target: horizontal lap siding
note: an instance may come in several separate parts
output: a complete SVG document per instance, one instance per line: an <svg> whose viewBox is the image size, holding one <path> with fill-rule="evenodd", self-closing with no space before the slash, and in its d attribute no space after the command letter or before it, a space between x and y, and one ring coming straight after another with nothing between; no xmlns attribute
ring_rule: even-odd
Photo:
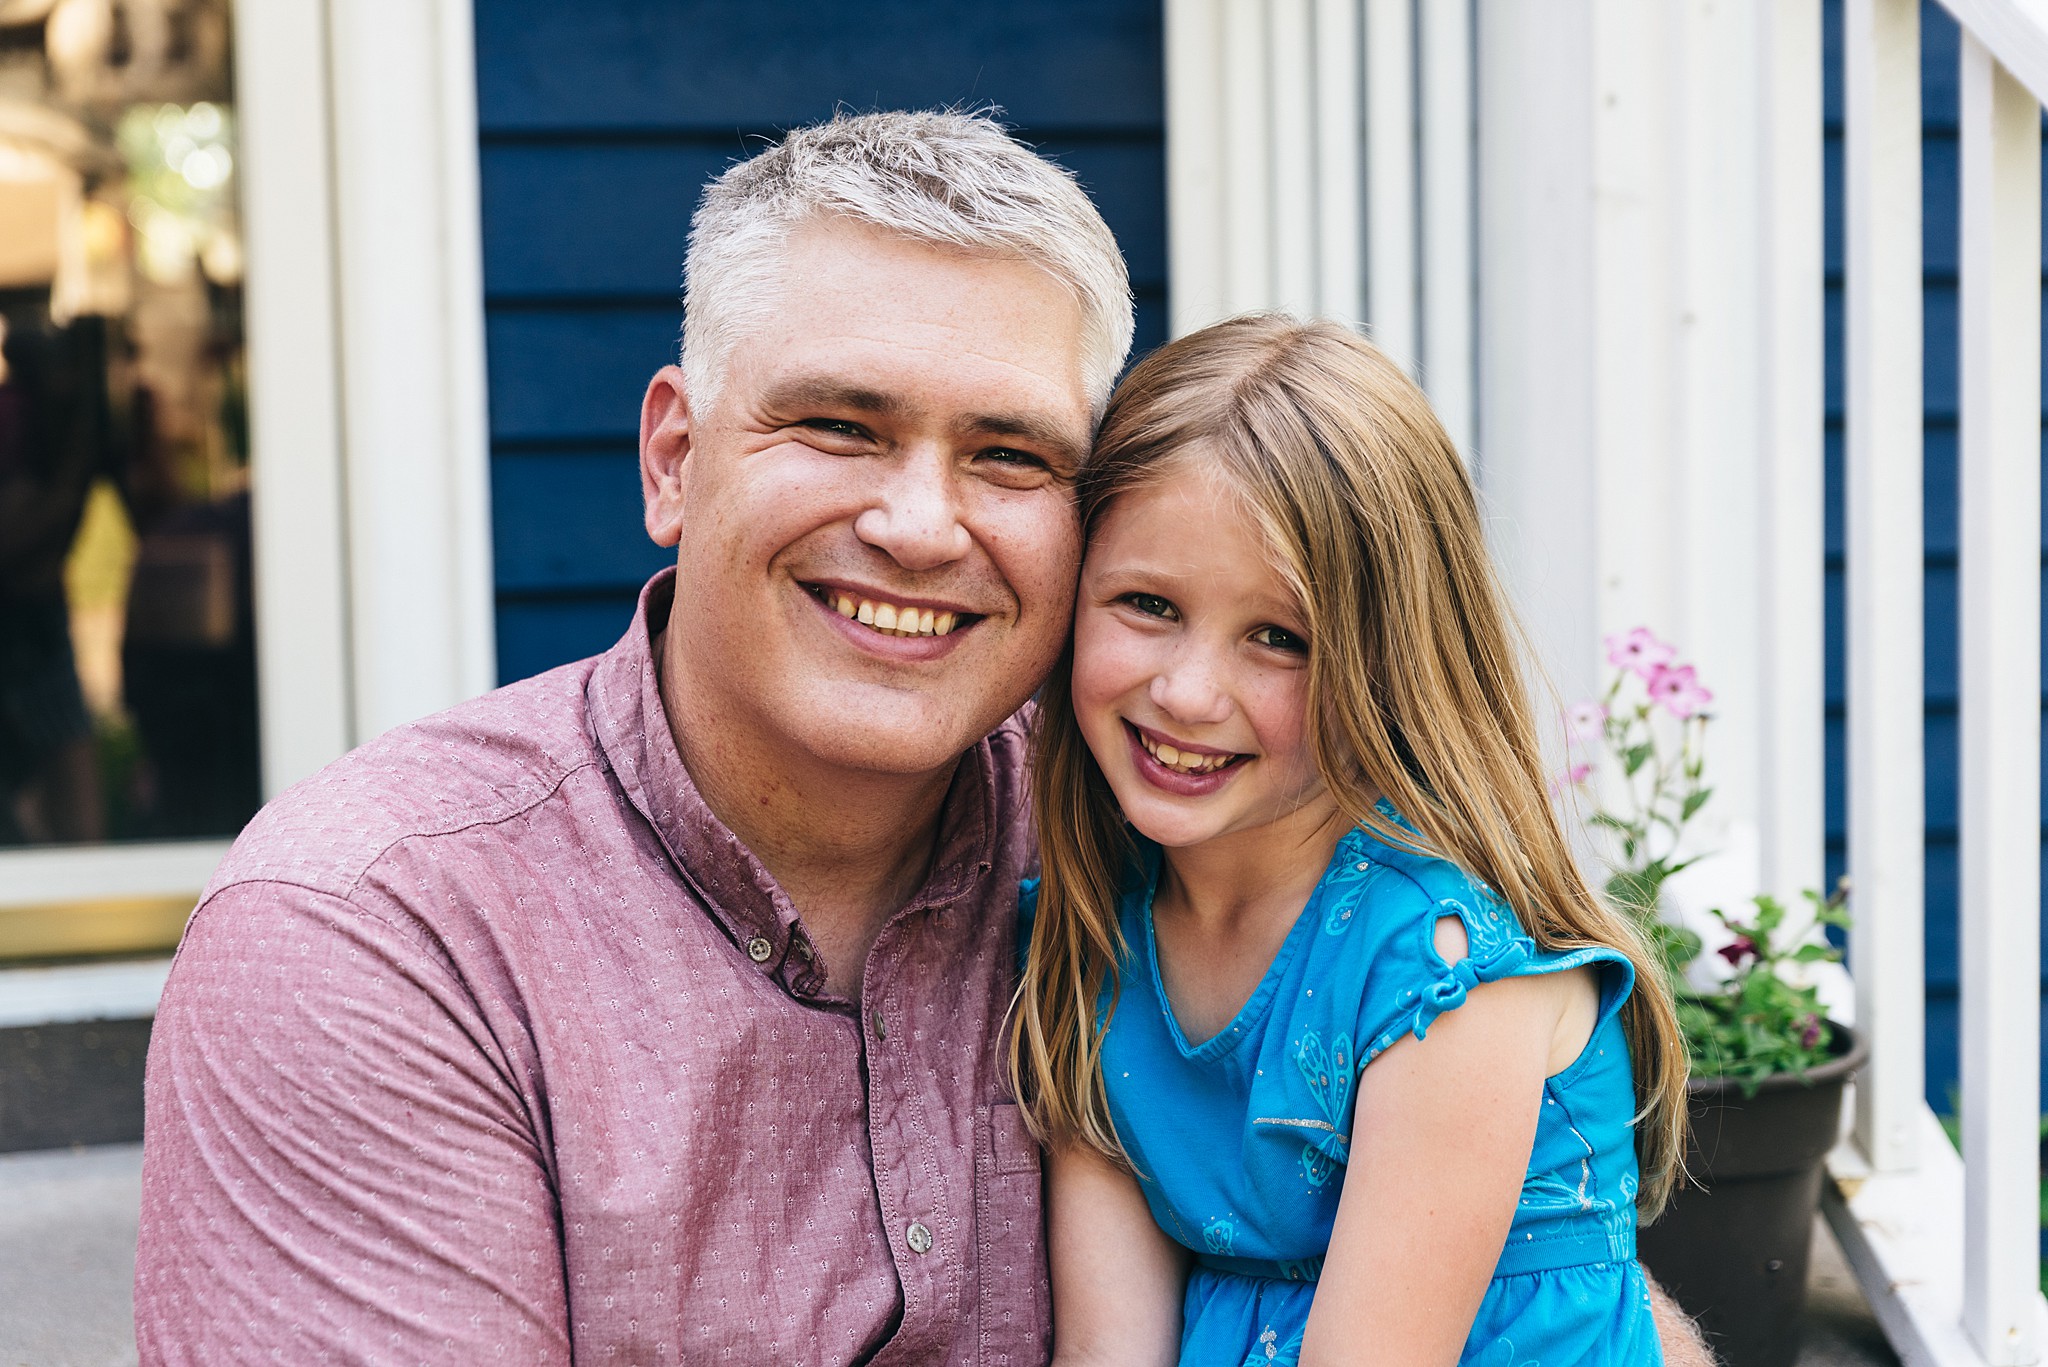
<svg viewBox="0 0 2048 1367"><path fill-rule="evenodd" d="M689 218L704 182L782 128L828 116L835 110L997 104L1023 137L1072 170L1096 199L1129 260L1138 303L1137 349L1165 339L1164 173L1160 14L1157 0L1045 0L1001 7L955 0L761 0L745 5L609 0L566 6L551 0L477 0L476 17L499 672L508 681L605 648L624 630L637 586L669 559L642 531L635 445L640 398L650 374L673 358L681 326L680 275Z"/></svg>
<svg viewBox="0 0 2048 1367"><path fill-rule="evenodd" d="M1939 5L1922 0L1924 401L1924 634L1926 878L1927 1097L1936 1110L1949 1111L1958 1073L1958 788L1959 766L1958 667L1958 246L1959 240L1958 29ZM1841 37L1841 0L1826 0L1826 516L1826 725L1828 876L1833 879L1846 868L1846 776L1843 487L1843 285ZM2043 979L2048 982L2048 940L2044 940Z"/></svg>

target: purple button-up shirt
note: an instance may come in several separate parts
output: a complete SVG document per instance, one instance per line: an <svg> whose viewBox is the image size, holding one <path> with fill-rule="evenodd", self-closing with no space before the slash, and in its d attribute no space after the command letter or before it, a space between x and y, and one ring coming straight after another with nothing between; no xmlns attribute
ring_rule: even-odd
<svg viewBox="0 0 2048 1367"><path fill-rule="evenodd" d="M143 1361L330 1363L1042 1363L1050 1342L1037 1152L1004 1088L999 1037L1013 977L1016 887L1028 859L1021 727L1010 722L963 758L947 797L930 880L875 940L856 1002L829 996L800 917L773 879L701 800L674 747L657 690L652 635L667 618L672 577L651 582L630 632L608 653L509 687L370 743L267 806L235 845L194 915L162 1001L151 1046L136 1314Z"/></svg>

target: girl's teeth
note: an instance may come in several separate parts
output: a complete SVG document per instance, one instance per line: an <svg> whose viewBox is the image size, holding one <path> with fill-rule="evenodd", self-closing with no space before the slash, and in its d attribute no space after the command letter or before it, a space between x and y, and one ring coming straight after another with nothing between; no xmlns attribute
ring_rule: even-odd
<svg viewBox="0 0 2048 1367"><path fill-rule="evenodd" d="M1155 743L1148 737L1141 737L1148 752L1162 765L1183 773L1200 774L1211 772L1220 767L1230 757L1222 755L1198 755L1179 751L1177 747L1166 743Z"/></svg>

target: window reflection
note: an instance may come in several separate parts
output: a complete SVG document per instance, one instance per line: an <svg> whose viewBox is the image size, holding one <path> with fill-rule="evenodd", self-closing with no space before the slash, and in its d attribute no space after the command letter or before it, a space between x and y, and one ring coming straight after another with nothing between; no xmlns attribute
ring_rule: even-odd
<svg viewBox="0 0 2048 1367"><path fill-rule="evenodd" d="M0 0L0 560L0 845L232 835L260 801L258 762L236 149L225 0Z"/></svg>

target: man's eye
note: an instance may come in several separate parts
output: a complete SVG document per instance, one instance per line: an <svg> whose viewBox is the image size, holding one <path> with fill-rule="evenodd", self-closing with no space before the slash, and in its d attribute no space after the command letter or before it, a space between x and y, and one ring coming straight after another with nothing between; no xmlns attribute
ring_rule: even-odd
<svg viewBox="0 0 2048 1367"><path fill-rule="evenodd" d="M799 426L823 436L846 441L870 441L870 435L863 427L850 421L830 419L812 419L801 422Z"/></svg>
<svg viewBox="0 0 2048 1367"><path fill-rule="evenodd" d="M1308 649L1308 642L1297 634L1275 626L1266 626L1255 631L1250 638L1256 643L1289 653L1306 654Z"/></svg>
<svg viewBox="0 0 2048 1367"><path fill-rule="evenodd" d="M981 477L1000 487L1020 490L1042 488L1053 478L1053 469L1047 460L1033 453L1012 448L988 448L975 453L975 463Z"/></svg>
<svg viewBox="0 0 2048 1367"><path fill-rule="evenodd" d="M1178 616L1172 604L1161 596L1144 593L1125 594L1121 600L1143 615L1171 619Z"/></svg>

